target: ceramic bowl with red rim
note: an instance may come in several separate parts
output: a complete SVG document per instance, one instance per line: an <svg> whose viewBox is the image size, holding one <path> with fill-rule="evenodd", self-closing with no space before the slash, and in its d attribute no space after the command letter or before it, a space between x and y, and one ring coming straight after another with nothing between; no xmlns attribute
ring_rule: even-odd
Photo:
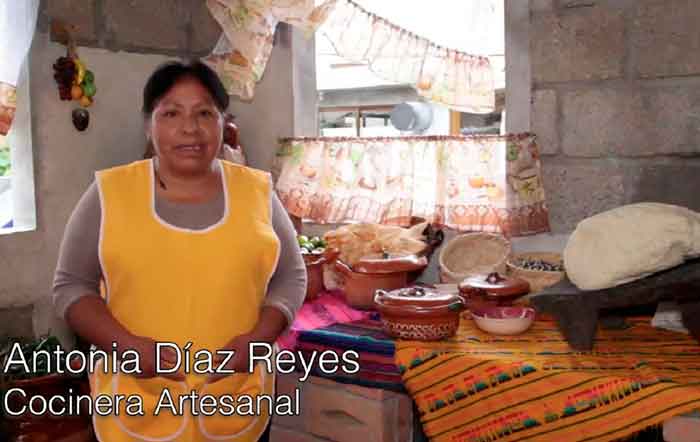
<svg viewBox="0 0 700 442"><path fill-rule="evenodd" d="M496 335L515 335L523 333L530 328L535 319L536 313L534 309L530 307L520 306L490 306L471 311L472 318L478 327L485 332Z"/></svg>

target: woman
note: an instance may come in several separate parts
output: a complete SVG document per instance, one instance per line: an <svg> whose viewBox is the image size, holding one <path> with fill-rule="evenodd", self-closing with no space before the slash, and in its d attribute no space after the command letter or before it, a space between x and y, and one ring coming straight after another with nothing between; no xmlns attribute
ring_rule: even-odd
<svg viewBox="0 0 700 442"><path fill-rule="evenodd" d="M246 165L246 162L242 147L238 144L238 129L234 121L235 117L229 113L224 113L223 145L218 157L237 164ZM143 158L148 159L154 156L153 144L149 143L146 148Z"/></svg>
<svg viewBox="0 0 700 442"><path fill-rule="evenodd" d="M185 409L162 408L155 413L165 388L177 405L177 396L196 391L200 396L273 395L274 378L259 364L248 374L248 343L256 342L272 343L289 326L305 295L306 275L292 225L273 191L269 174L216 159L222 146L223 114L228 105L228 96L216 74L199 61L191 64L169 63L155 70L145 86L143 108L147 137L156 157L99 172L70 217L61 246L53 289L55 306L76 333L98 348L121 355L128 350L137 351L142 373L135 375L97 371L90 376L93 395L137 395L142 399L143 417L125 412L124 405L110 416L92 415L100 442L153 440L185 442L216 441L252 442L266 439L269 428L269 409L260 410L260 416L226 416L219 412L209 418ZM191 341L190 356L199 350L235 350L235 356L224 366L235 375L183 372L174 347L160 352L156 361L156 342L172 342L182 349ZM156 373L156 362L167 368L181 368L172 374Z"/></svg>

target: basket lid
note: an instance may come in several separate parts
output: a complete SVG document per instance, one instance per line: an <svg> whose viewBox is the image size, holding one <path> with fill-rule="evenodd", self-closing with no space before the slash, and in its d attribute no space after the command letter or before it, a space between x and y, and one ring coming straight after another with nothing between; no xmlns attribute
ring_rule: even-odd
<svg viewBox="0 0 700 442"><path fill-rule="evenodd" d="M460 292L465 293L475 290L481 290L487 292L490 296L497 297L509 297L523 295L527 294L530 289L529 283L523 279L515 277L504 276L497 272L494 272L487 275L480 275L467 278L459 285Z"/></svg>

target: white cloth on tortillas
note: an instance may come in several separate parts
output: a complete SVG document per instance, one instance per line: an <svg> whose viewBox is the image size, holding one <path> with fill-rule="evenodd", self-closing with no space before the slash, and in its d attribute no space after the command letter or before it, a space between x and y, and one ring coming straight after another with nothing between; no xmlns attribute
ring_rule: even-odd
<svg viewBox="0 0 700 442"><path fill-rule="evenodd" d="M700 255L700 214L683 207L657 203L640 203L621 207L595 215L580 222L570 237L564 252L564 262L568 278L581 290L594 290L612 287L643 278L649 275L681 264L686 260Z"/></svg>

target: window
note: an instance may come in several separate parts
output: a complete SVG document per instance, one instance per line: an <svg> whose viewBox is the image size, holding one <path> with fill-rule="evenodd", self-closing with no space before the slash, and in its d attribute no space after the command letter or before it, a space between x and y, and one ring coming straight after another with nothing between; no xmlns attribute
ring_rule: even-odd
<svg viewBox="0 0 700 442"><path fill-rule="evenodd" d="M9 174L11 168L10 165L10 153L9 144L6 137L0 134L0 177L6 178Z"/></svg>
<svg viewBox="0 0 700 442"><path fill-rule="evenodd" d="M322 136L372 137L377 136L399 136L401 133L391 124L390 116L393 106L387 106L378 105L374 106L342 107L319 107L319 126Z"/></svg>
<svg viewBox="0 0 700 442"><path fill-rule="evenodd" d="M0 126L4 136L0 136L0 233L9 233L17 231L33 230L36 226L36 216L34 194L33 158L32 151L28 56L37 20L39 0L24 0L19 2L11 1L0 1Z"/></svg>
<svg viewBox="0 0 700 442"><path fill-rule="evenodd" d="M474 114L454 111L450 111L450 135L469 135L492 134L505 134L503 114L505 110L505 92L503 88L496 91L496 108L492 113L486 114Z"/></svg>
<svg viewBox="0 0 700 442"><path fill-rule="evenodd" d="M17 108L11 128L7 136L0 136L0 234L32 230L36 229L36 212L31 129L31 120L28 63L24 63L21 69L16 94Z"/></svg>
<svg viewBox="0 0 700 442"><path fill-rule="evenodd" d="M10 173L11 169L10 158L10 149L7 137L0 135L0 229L12 228L12 209L11 186L11 182Z"/></svg>
<svg viewBox="0 0 700 442"><path fill-rule="evenodd" d="M322 27L316 38L316 77L319 96L319 136L353 136L446 135L497 134L504 132L501 116L505 107L505 4L505 0L473 0L469 2L455 2L451 0L436 0L431 8L425 9L423 2L399 0L376 2L369 0L356 0L361 7L377 16L443 47L455 48L466 53L489 57L492 66L497 93L496 108L489 114L468 114L451 111L443 105L442 89L438 90L438 95L426 96L420 83L406 82L411 76L387 74L386 67L395 64L394 74L407 66L401 64L403 58L393 53L379 62L373 64L375 51L364 51L365 57L343 59L340 48L346 47L345 53L354 54L352 46L336 32L325 32ZM416 130L402 132L393 127L389 118L385 118L396 105L415 102L429 103L433 107L429 125ZM385 37L390 47L395 40ZM380 65L385 68L382 73L376 70ZM356 49L364 49L361 43ZM408 71L416 72L409 66Z"/></svg>

